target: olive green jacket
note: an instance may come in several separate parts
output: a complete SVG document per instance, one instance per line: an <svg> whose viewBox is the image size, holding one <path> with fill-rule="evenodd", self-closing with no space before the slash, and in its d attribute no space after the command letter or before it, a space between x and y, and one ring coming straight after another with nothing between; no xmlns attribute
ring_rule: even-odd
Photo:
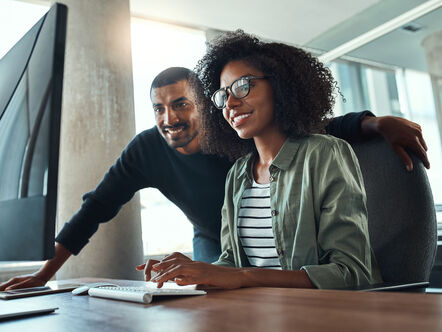
<svg viewBox="0 0 442 332"><path fill-rule="evenodd" d="M382 282L377 264L371 249L367 224L366 196L361 173L357 159L351 147L344 141L330 136L318 135L294 139L287 139L270 167L270 194L273 232L280 263L283 270L295 270L304 269L315 286L319 288L342 288ZM216 265L239 267L246 267L250 265L238 237L237 223L241 200L244 190L252 186L252 165L255 154L249 154L236 162L229 172L226 182L225 199L222 211L222 220L221 237L222 253Z"/></svg>

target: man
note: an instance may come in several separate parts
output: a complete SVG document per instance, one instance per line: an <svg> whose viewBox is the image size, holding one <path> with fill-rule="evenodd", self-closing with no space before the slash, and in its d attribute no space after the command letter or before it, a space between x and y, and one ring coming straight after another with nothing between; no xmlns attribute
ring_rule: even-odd
<svg viewBox="0 0 442 332"><path fill-rule="evenodd" d="M14 278L0 285L0 290L44 285L72 254L78 254L98 228L99 223L107 222L117 214L122 205L129 201L138 190L148 187L153 187L158 189L184 212L194 227L194 259L206 262L216 261L220 253L220 215L224 194L224 184L226 175L232 163L225 159L201 153L198 138L199 123L198 106L195 89L200 85L189 84L189 79L195 79L195 74L186 68L174 67L161 72L153 81L150 93L156 120L156 126L137 135L124 150L116 162L109 170L95 190L83 196L83 203L80 209L64 226L56 238L55 257L47 261L40 270L33 274ZM410 171L412 167L411 159L403 148L409 148L422 159L426 167L429 167L426 151L426 146L419 125L404 119L393 117L375 117L368 111L337 118L327 127L329 133L349 141L359 140L377 133L382 134L400 156Z"/></svg>

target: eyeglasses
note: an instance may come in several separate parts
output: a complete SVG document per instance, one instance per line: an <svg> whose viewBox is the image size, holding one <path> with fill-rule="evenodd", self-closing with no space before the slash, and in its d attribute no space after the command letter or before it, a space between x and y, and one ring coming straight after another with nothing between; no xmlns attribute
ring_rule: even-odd
<svg viewBox="0 0 442 332"><path fill-rule="evenodd" d="M250 93L250 81L256 79L266 79L266 76L245 76L239 78L232 83L229 87L221 88L214 92L211 98L213 103L216 108L221 109L225 108L227 102L228 96L228 90L235 98L240 99L244 98Z"/></svg>

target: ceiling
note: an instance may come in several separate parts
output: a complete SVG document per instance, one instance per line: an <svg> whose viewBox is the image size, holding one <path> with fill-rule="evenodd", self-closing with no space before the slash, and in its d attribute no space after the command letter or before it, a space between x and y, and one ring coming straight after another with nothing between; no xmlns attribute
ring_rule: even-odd
<svg viewBox="0 0 442 332"><path fill-rule="evenodd" d="M247 32L255 34L264 38L304 45L310 40L319 36L340 23L367 9L381 0L335 0L331 1L323 0L280 0L276 1L262 0L226 0L222 1L204 0L190 0L186 1L178 0L130 0L131 10L133 15L202 28L211 28L219 30L234 30L241 28Z"/></svg>
<svg viewBox="0 0 442 332"><path fill-rule="evenodd" d="M328 51L425 2L425 0L298 0L281 0L277 1L261 0L248 1L228 0L221 1L201 0L154 0L130 0L132 15L207 30L234 30L239 28L265 38L320 50ZM413 33L400 28L348 54L355 57L385 64L426 71L425 54L420 44L425 37L435 31L442 30L442 7L412 22L423 28L417 32Z"/></svg>
<svg viewBox="0 0 442 332"><path fill-rule="evenodd" d="M413 69L422 71L426 71L427 67L425 53L421 43L428 36L437 31L442 31L442 7L421 17L407 24L419 27L422 29L415 32L406 31L401 27L351 52L347 55L380 63ZM388 0L380 2L348 20L337 25L334 28L310 41L304 45L311 48L328 51L353 38L380 25L409 10L425 2L424 0Z"/></svg>

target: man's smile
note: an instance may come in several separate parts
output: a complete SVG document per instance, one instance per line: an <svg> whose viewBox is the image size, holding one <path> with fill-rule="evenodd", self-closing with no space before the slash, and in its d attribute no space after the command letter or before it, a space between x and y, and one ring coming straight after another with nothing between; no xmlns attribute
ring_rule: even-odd
<svg viewBox="0 0 442 332"><path fill-rule="evenodd" d="M178 135L184 131L188 128L188 125L186 124L178 124L174 126L166 126L162 127L162 130L164 134L167 134L173 137L174 136Z"/></svg>

